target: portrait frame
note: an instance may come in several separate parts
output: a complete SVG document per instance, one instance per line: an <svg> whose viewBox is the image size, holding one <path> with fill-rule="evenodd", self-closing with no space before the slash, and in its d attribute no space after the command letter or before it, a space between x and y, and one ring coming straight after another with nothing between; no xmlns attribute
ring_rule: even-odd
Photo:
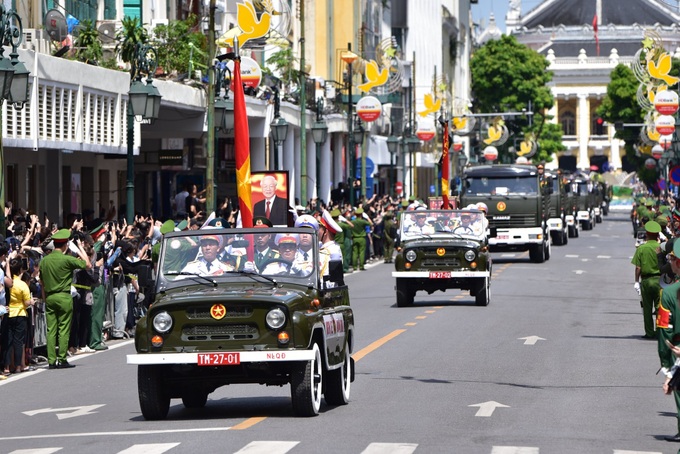
<svg viewBox="0 0 680 454"><path fill-rule="evenodd" d="M251 201L253 205L253 217L261 216L265 216L265 195L262 187L262 183L265 177L272 176L276 179L275 199L270 209L270 216L269 218L274 226L288 226L289 222L289 211L290 207L289 188L289 171L257 171L251 173Z"/></svg>

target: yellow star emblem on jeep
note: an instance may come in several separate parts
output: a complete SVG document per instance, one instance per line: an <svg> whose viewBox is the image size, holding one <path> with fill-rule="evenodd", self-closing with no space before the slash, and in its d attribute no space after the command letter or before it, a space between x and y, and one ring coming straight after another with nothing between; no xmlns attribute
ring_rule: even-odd
<svg viewBox="0 0 680 454"><path fill-rule="evenodd" d="M504 212L507 207L505 203L506 202L501 201L499 202L498 202L496 207L499 212Z"/></svg>
<svg viewBox="0 0 680 454"><path fill-rule="evenodd" d="M226 310L223 304L216 304L211 307L210 312L211 315L214 319L219 320L223 318L226 314Z"/></svg>
<svg viewBox="0 0 680 454"><path fill-rule="evenodd" d="M444 256L446 252L445 248L437 248L437 250L436 252L439 257Z"/></svg>

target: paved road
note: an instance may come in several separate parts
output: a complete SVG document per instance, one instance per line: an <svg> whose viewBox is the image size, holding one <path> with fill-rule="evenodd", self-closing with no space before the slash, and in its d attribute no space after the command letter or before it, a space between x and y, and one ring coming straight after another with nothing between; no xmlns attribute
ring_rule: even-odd
<svg viewBox="0 0 680 454"><path fill-rule="evenodd" d="M25 373L0 383L1 405L0 453L45 454L54 452L115 453L332 453L469 453L473 454L546 453L675 453L679 447L661 439L675 430L674 401L661 393L655 342L642 340L642 315L637 297L632 288L634 239L626 216L613 214L565 246L553 247L551 260L543 264L531 263L526 254L494 254L491 305L478 308L467 292L418 293L412 308L396 308L390 265L380 263L347 277L356 319L356 377L349 406L323 409L317 418L301 419L292 416L288 387L230 386L215 391L204 410L185 410L179 400L174 400L167 421L144 422L137 401L135 368L125 365L125 355L134 351L131 341L120 342L108 351L76 357L76 369Z"/></svg>

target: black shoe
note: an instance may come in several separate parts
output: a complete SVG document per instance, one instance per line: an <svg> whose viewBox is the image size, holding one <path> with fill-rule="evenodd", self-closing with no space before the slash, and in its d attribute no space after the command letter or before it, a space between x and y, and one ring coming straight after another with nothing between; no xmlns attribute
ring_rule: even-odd
<svg viewBox="0 0 680 454"><path fill-rule="evenodd" d="M49 370L56 369L57 369L57 365L55 364L49 364L48 367Z"/></svg>
<svg viewBox="0 0 680 454"><path fill-rule="evenodd" d="M671 442L680 442L680 433L677 434L673 436L668 436L664 437L665 440Z"/></svg>
<svg viewBox="0 0 680 454"><path fill-rule="evenodd" d="M73 368L77 366L74 365L67 362L69 361L64 360L56 365L56 368L59 369Z"/></svg>
<svg viewBox="0 0 680 454"><path fill-rule="evenodd" d="M645 335L641 336L642 339L651 340L655 340L657 339L656 336L652 336Z"/></svg>

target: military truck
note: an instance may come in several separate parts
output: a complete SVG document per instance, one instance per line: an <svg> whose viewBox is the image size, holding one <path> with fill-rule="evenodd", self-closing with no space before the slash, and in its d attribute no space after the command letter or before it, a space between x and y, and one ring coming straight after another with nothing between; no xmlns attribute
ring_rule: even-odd
<svg viewBox="0 0 680 454"><path fill-rule="evenodd" d="M569 236L567 217L570 207L566 187L567 186L562 178L560 171L554 174L550 173L545 174L551 177L552 190L550 196L550 206L548 224L553 245L567 245Z"/></svg>
<svg viewBox="0 0 680 454"><path fill-rule="evenodd" d="M569 238L578 238L580 231L580 224L577 220L578 204L578 193L576 188L566 176L563 176L563 179L566 196L565 207L566 212L565 217L567 225L568 235Z"/></svg>
<svg viewBox="0 0 680 454"><path fill-rule="evenodd" d="M596 222L595 205L596 204L594 191L593 190L593 182L586 177L582 176L574 176L572 179L572 188L577 195L577 220L580 224L583 230L592 230Z"/></svg>
<svg viewBox="0 0 680 454"><path fill-rule="evenodd" d="M460 200L462 207L483 201L488 207L487 215L490 230L489 247L492 252L509 251L529 251L530 259L536 263L541 263L550 258L551 244L548 223L550 204L550 193L552 189L551 177L539 174L538 169L532 165L501 164L473 166L465 169Z"/></svg>

